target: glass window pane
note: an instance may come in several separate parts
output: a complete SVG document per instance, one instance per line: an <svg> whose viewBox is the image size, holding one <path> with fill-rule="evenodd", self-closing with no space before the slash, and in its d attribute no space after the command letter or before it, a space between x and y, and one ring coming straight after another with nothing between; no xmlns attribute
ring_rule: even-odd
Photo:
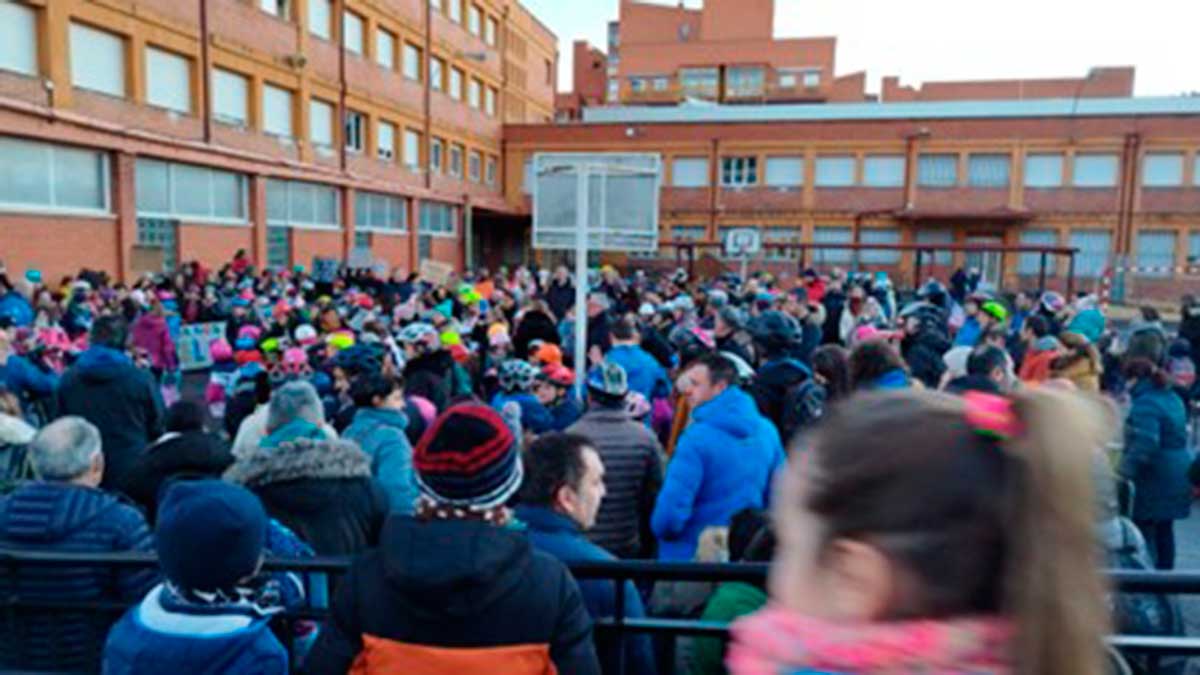
<svg viewBox="0 0 1200 675"><path fill-rule="evenodd" d="M1149 187L1177 187L1183 184L1183 171L1184 157L1182 153L1152 153L1145 156L1143 166L1143 185Z"/></svg>
<svg viewBox="0 0 1200 675"><path fill-rule="evenodd" d="M35 11L32 7L12 2L0 2L0 69L8 70L35 76L38 72L38 31Z"/></svg>
<svg viewBox="0 0 1200 675"><path fill-rule="evenodd" d="M954 235L952 231L944 229L924 229L916 231L916 243L933 245L942 244L952 244L954 240ZM923 255L923 262L928 264L931 259L934 265L941 266L948 266L952 264L953 254L949 251L936 251L931 255Z"/></svg>
<svg viewBox="0 0 1200 675"><path fill-rule="evenodd" d="M343 18L344 41L346 50L352 53L361 55L364 51L363 47L364 43L364 28L363 19L357 15L351 12L344 12Z"/></svg>
<svg viewBox="0 0 1200 675"><path fill-rule="evenodd" d="M171 168L171 178L174 210L177 214L195 216L211 216L210 170L204 168L181 164L173 164Z"/></svg>
<svg viewBox="0 0 1200 675"><path fill-rule="evenodd" d="M244 219L244 196L242 176L235 173L213 170L211 176L213 192L213 216L220 218L235 219Z"/></svg>
<svg viewBox="0 0 1200 675"><path fill-rule="evenodd" d="M1058 244L1058 233L1054 230L1025 230L1020 233L1019 240L1022 245L1053 246ZM1028 276L1040 275L1042 254L1034 253L1021 253L1018 258L1018 274ZM1052 255L1046 255L1046 271L1048 275L1056 274L1058 256Z"/></svg>
<svg viewBox="0 0 1200 675"><path fill-rule="evenodd" d="M901 156L866 156L864 160L864 171L863 184L870 187L903 187L905 172L905 158Z"/></svg>
<svg viewBox="0 0 1200 675"><path fill-rule="evenodd" d="M219 69L214 69L213 76L214 99L213 106L213 113L220 120L244 125L248 120L247 109L249 83L247 78L239 74Z"/></svg>
<svg viewBox="0 0 1200 675"><path fill-rule="evenodd" d="M420 136L417 132L410 130L406 130L404 136L404 162L407 167L415 168L420 166Z"/></svg>
<svg viewBox="0 0 1200 675"><path fill-rule="evenodd" d="M8 137L0 137L0 157L5 158L0 163L0 202L21 205L41 205L48 206L52 204L50 178L50 145L31 142Z"/></svg>
<svg viewBox="0 0 1200 675"><path fill-rule="evenodd" d="M315 222L315 204L314 188L311 184L300 182L288 182L288 214L287 223L310 224Z"/></svg>
<svg viewBox="0 0 1200 675"><path fill-rule="evenodd" d="M814 228L813 242L820 244L848 244L852 242L852 231L850 227L818 226ZM834 248L830 249L813 249L813 263L820 265L845 264L851 260L851 250L844 248Z"/></svg>
<svg viewBox="0 0 1200 675"><path fill-rule="evenodd" d="M1119 159L1116 155L1108 154L1080 154L1075 156L1074 164L1073 183L1074 187L1114 187L1117 182Z"/></svg>
<svg viewBox="0 0 1200 675"><path fill-rule="evenodd" d="M153 48L146 48L146 56L147 100L149 104L185 114L191 112L191 100L190 61L185 57Z"/></svg>
<svg viewBox="0 0 1200 675"><path fill-rule="evenodd" d="M968 183L971 187L992 188L1008 187L1011 161L1009 155L1001 154L979 154L968 156Z"/></svg>
<svg viewBox="0 0 1200 675"><path fill-rule="evenodd" d="M382 229L391 229L391 224L390 212L392 207L391 198L384 195L373 195L371 201L371 226Z"/></svg>
<svg viewBox="0 0 1200 675"><path fill-rule="evenodd" d="M263 92L263 128L266 133L289 138L293 136L292 117L292 96L290 91L270 85L264 85Z"/></svg>
<svg viewBox="0 0 1200 675"><path fill-rule="evenodd" d="M170 214L170 187L167 163L155 160L139 158L136 162L136 169L135 188L138 214Z"/></svg>
<svg viewBox="0 0 1200 675"><path fill-rule="evenodd" d="M94 151L68 148L59 146L53 149L54 173L54 204L61 207L104 210L106 204L105 194L106 182L103 172L105 165L101 154Z"/></svg>
<svg viewBox="0 0 1200 675"><path fill-rule="evenodd" d="M816 158L815 179L815 185L819 187L845 187L854 185L855 158L848 156L829 156Z"/></svg>
<svg viewBox="0 0 1200 675"><path fill-rule="evenodd" d="M412 44L405 43L403 54L403 73L406 78L412 80L420 80L421 64L420 50Z"/></svg>
<svg viewBox="0 0 1200 675"><path fill-rule="evenodd" d="M918 165L918 175L919 185L925 187L952 187L957 185L957 170L958 156L950 154L933 154L931 155L920 155Z"/></svg>
<svg viewBox="0 0 1200 675"><path fill-rule="evenodd" d="M1176 236L1175 231L1150 231L1139 232L1136 239L1137 251L1137 264L1139 276L1163 278L1174 276Z"/></svg>
<svg viewBox="0 0 1200 675"><path fill-rule="evenodd" d="M334 105L317 99L312 99L310 103L310 139L315 146L333 147L333 133Z"/></svg>
<svg viewBox="0 0 1200 675"><path fill-rule="evenodd" d="M331 39L332 9L332 0L308 0L308 9L309 29L312 34L327 40Z"/></svg>
<svg viewBox="0 0 1200 675"><path fill-rule="evenodd" d="M768 157L766 164L766 184L770 186L779 186L783 187L794 186L799 186L803 184L804 170L804 158L797 156L791 157Z"/></svg>
<svg viewBox="0 0 1200 675"><path fill-rule="evenodd" d="M1189 241L1188 260L1189 264L1195 264L1200 263L1200 232L1192 232L1189 236Z"/></svg>
<svg viewBox="0 0 1200 675"><path fill-rule="evenodd" d="M70 26L70 46L72 83L78 87L121 97L125 96L125 50L124 39L120 36L72 22Z"/></svg>
<svg viewBox="0 0 1200 675"><path fill-rule="evenodd" d="M286 224L289 219L288 183L282 180L274 179L268 179L266 187L267 217L268 221L273 223Z"/></svg>
<svg viewBox="0 0 1200 675"><path fill-rule="evenodd" d="M336 188L331 188L320 186L315 189L316 209L316 218L315 223L323 225L337 225L341 222L338 216L338 193Z"/></svg>
<svg viewBox="0 0 1200 675"><path fill-rule="evenodd" d="M1062 186L1063 155L1059 154L1031 154L1026 157L1025 164L1025 187L1042 188L1058 187Z"/></svg>
<svg viewBox="0 0 1200 675"><path fill-rule="evenodd" d="M709 183L709 163L707 158L675 158L672 163L672 183L674 187L706 187Z"/></svg>
<svg viewBox="0 0 1200 675"><path fill-rule="evenodd" d="M865 244L899 244L901 240L901 231L897 228L867 228L860 231L860 241ZM901 257L900 250L865 250L860 253L860 260L863 264L886 265L892 265L899 264Z"/></svg>
<svg viewBox="0 0 1200 675"><path fill-rule="evenodd" d="M389 32L380 28L376 33L376 46L375 55L377 63L381 66L390 70L394 68L395 48L395 37Z"/></svg>
<svg viewBox="0 0 1200 675"><path fill-rule="evenodd" d="M1070 233L1069 246L1081 249L1076 257L1076 273L1078 277L1092 278L1100 276L1107 267L1112 247L1112 236L1110 232L1098 230L1078 230Z"/></svg>

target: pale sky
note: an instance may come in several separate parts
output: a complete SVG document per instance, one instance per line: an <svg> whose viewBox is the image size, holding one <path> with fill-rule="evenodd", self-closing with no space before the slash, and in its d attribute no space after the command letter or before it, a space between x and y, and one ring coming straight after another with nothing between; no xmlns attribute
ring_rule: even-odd
<svg viewBox="0 0 1200 675"><path fill-rule="evenodd" d="M1200 22L1200 2L1193 0L1017 0L776 0L776 37L837 36L836 75L867 70L867 92L877 93L884 75L900 75L903 84L916 85L925 80L945 80L1084 76L1091 66L1136 66L1135 94L1139 96L1172 95L1200 90L1200 53L1196 30ZM587 39L602 50L607 50L607 22L617 19L618 0L520 0L558 35L560 55L559 89L571 89L571 44L576 39ZM677 0L651 0L658 4L675 5ZM685 0L688 7L699 7L701 0Z"/></svg>

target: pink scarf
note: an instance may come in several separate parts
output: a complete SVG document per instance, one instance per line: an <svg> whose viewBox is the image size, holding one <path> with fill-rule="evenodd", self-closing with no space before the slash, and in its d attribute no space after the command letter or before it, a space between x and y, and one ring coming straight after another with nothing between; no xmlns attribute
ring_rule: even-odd
<svg viewBox="0 0 1200 675"><path fill-rule="evenodd" d="M732 628L733 640L729 648L726 664L732 675L776 675L799 672L895 674L906 673L969 673L973 675L1002 675L1012 672L1009 650L1014 630L1009 622L1001 619L975 618L848 625L810 618L771 606L763 610L737 621Z"/></svg>

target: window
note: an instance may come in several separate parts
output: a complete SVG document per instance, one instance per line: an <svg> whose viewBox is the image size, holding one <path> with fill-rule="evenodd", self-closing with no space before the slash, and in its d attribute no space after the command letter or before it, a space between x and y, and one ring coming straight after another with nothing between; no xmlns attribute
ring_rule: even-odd
<svg viewBox="0 0 1200 675"><path fill-rule="evenodd" d="M1175 250L1177 237L1175 231L1159 231L1149 230L1138 233L1136 242L1137 248L1137 264L1139 276L1164 278L1174 276L1175 266Z"/></svg>
<svg viewBox="0 0 1200 675"><path fill-rule="evenodd" d="M404 133L404 155L403 159L406 167L413 169L420 167L420 152L421 134L411 129L406 129Z"/></svg>
<svg viewBox="0 0 1200 675"><path fill-rule="evenodd" d="M434 12L443 12L443 0L429 0L429 4L431 8Z"/></svg>
<svg viewBox="0 0 1200 675"><path fill-rule="evenodd" d="M293 135L293 124L292 93L288 90L271 85L266 83L263 87L263 131L270 134L290 139Z"/></svg>
<svg viewBox="0 0 1200 675"><path fill-rule="evenodd" d="M722 158L722 168L721 185L738 187L758 184L757 171L757 157L751 156Z"/></svg>
<svg viewBox="0 0 1200 675"><path fill-rule="evenodd" d="M455 231L456 209L446 204L422 201L420 205L420 221L418 230L420 234L443 235L453 235Z"/></svg>
<svg viewBox="0 0 1200 675"><path fill-rule="evenodd" d="M1025 161L1025 186L1033 188L1056 188L1062 186L1063 164L1063 155L1058 153L1039 153L1027 155Z"/></svg>
<svg viewBox="0 0 1200 675"><path fill-rule="evenodd" d="M376 61L380 66L390 70L394 69L395 63L395 51L396 39L394 35L388 31L380 28L376 33L376 38L375 55Z"/></svg>
<svg viewBox="0 0 1200 675"><path fill-rule="evenodd" d="M763 243L786 244L797 244L802 242L802 227L788 227L770 226L761 229ZM787 260L798 259L799 253L798 249L793 248L785 249L763 247L766 260Z"/></svg>
<svg viewBox="0 0 1200 675"><path fill-rule="evenodd" d="M290 230L286 227L268 226L267 231L267 266L278 269L285 268L291 266L291 241Z"/></svg>
<svg viewBox="0 0 1200 675"><path fill-rule="evenodd" d="M288 6L288 0L258 0L259 7L263 11L286 20L290 18L290 12Z"/></svg>
<svg viewBox="0 0 1200 675"><path fill-rule="evenodd" d="M326 40L330 40L332 33L332 0L309 0L308 5L308 15L309 29L310 33Z"/></svg>
<svg viewBox="0 0 1200 675"><path fill-rule="evenodd" d="M711 97L716 97L719 81L719 76L717 68L685 68L680 70L679 74L681 86L686 95L691 95Z"/></svg>
<svg viewBox="0 0 1200 675"><path fill-rule="evenodd" d="M444 164L443 158L444 150L444 142L442 139L434 138L431 143L430 149L431 155L430 160L431 170L438 173L443 172Z"/></svg>
<svg viewBox="0 0 1200 675"><path fill-rule="evenodd" d="M958 156L951 154L928 154L919 156L918 165L918 182L921 187L954 187L957 183L957 174Z"/></svg>
<svg viewBox="0 0 1200 675"><path fill-rule="evenodd" d="M481 33L481 11L479 7L473 4L468 7L467 22L468 31L473 35L478 37Z"/></svg>
<svg viewBox="0 0 1200 675"><path fill-rule="evenodd" d="M894 155L885 156L865 156L863 167L863 184L868 187L889 188L903 187L906 169L906 161L904 156Z"/></svg>
<svg viewBox="0 0 1200 675"><path fill-rule="evenodd" d="M1081 249L1076 258L1076 274L1081 277L1092 278L1099 277L1107 267L1112 247L1112 236L1109 231L1101 230L1077 230L1070 233L1069 246Z"/></svg>
<svg viewBox="0 0 1200 675"><path fill-rule="evenodd" d="M646 82L644 78L636 77L629 77L630 90L635 93L640 93L646 91Z"/></svg>
<svg viewBox="0 0 1200 675"><path fill-rule="evenodd" d="M1011 158L1006 154L973 154L968 156L968 185L972 187L987 188L1004 188L1009 186Z"/></svg>
<svg viewBox="0 0 1200 675"><path fill-rule="evenodd" d="M478 79L471 78L468 83L468 103L471 108L478 109L481 107L481 92L483 85Z"/></svg>
<svg viewBox="0 0 1200 675"><path fill-rule="evenodd" d="M549 86L553 85L554 75L554 68L553 63L550 59L545 59L544 62L545 80L545 84Z"/></svg>
<svg viewBox="0 0 1200 675"><path fill-rule="evenodd" d="M343 38L345 49L349 52L360 55L364 52L364 22L361 17L351 12L343 12Z"/></svg>
<svg viewBox="0 0 1200 675"><path fill-rule="evenodd" d="M191 111L191 90L190 61L185 57L151 47L145 49L146 57L146 88L147 102L151 105L186 114Z"/></svg>
<svg viewBox="0 0 1200 675"><path fill-rule="evenodd" d="M851 227L816 226L813 231L813 242L819 244L851 244L853 239ZM813 250L813 263L817 265L838 265L850 263L852 254L849 248L833 248L827 249L819 248Z"/></svg>
<svg viewBox="0 0 1200 675"><path fill-rule="evenodd" d="M269 225L288 227L309 227L328 228L340 226L339 190L335 187L309 182L268 179L267 184L267 221Z"/></svg>
<svg viewBox="0 0 1200 675"><path fill-rule="evenodd" d="M799 156L790 156L786 157L768 157L766 161L766 174L765 181L767 185L779 187L795 187L803 184L804 170L804 158Z"/></svg>
<svg viewBox="0 0 1200 675"><path fill-rule="evenodd" d="M1193 185L1200 185L1200 152L1194 157L1193 178Z"/></svg>
<svg viewBox="0 0 1200 675"><path fill-rule="evenodd" d="M439 57L434 56L430 60L430 85L432 90L437 91L444 91L444 72L445 68L444 61Z"/></svg>
<svg viewBox="0 0 1200 675"><path fill-rule="evenodd" d="M137 215L141 217L192 220L198 219L246 223L246 177L241 174L192 165L139 158L136 162L136 189Z"/></svg>
<svg viewBox="0 0 1200 675"><path fill-rule="evenodd" d="M332 148L334 144L334 105L317 99L311 99L310 104L310 140L313 145L326 148Z"/></svg>
<svg viewBox="0 0 1200 675"><path fill-rule="evenodd" d="M821 82L821 71L817 70L810 70L804 72L802 75L802 82L804 87L810 89L819 87Z"/></svg>
<svg viewBox="0 0 1200 675"><path fill-rule="evenodd" d="M369 253L372 246L372 233L369 231L365 231L356 229L354 236L354 249L359 250L364 250Z"/></svg>
<svg viewBox="0 0 1200 675"><path fill-rule="evenodd" d="M381 120L378 124L376 141L377 151L377 155L380 159L391 161L395 158L396 128L394 124Z"/></svg>
<svg viewBox="0 0 1200 675"><path fill-rule="evenodd" d="M619 82L615 79L610 79L608 82L607 97L607 101L611 103L617 102L619 99Z"/></svg>
<svg viewBox="0 0 1200 675"><path fill-rule="evenodd" d="M1058 246L1058 233L1054 230L1022 230L1019 236L1020 245L1037 246ZM1042 256L1038 253L1021 253L1018 257L1017 274L1025 276L1036 276L1040 274ZM1057 255L1046 255L1046 274L1051 275L1056 273Z"/></svg>
<svg viewBox="0 0 1200 675"><path fill-rule="evenodd" d="M450 97L454 100L462 100L463 75L463 71L453 66L450 71L449 90Z"/></svg>
<svg viewBox="0 0 1200 675"><path fill-rule="evenodd" d="M901 234L899 228L864 228L860 234L860 241L865 244L901 244ZM863 264L874 265L896 265L900 263L901 253L897 250L868 250L860 252L860 260Z"/></svg>
<svg viewBox="0 0 1200 675"><path fill-rule="evenodd" d="M497 162L496 158L489 156L486 161L485 177L485 181L488 186L495 186L497 181Z"/></svg>
<svg viewBox="0 0 1200 675"><path fill-rule="evenodd" d="M486 88L484 102L484 109L487 115L494 117L496 114L496 110L497 90L491 86Z"/></svg>
<svg viewBox="0 0 1200 675"><path fill-rule="evenodd" d="M1115 154L1077 154L1074 159L1073 175L1072 182L1075 187L1111 187L1116 186L1119 160Z"/></svg>
<svg viewBox="0 0 1200 675"><path fill-rule="evenodd" d="M223 122L239 125L246 125L248 121L248 102L249 80L245 76L218 68L213 70L213 113L216 119Z"/></svg>
<svg viewBox="0 0 1200 675"><path fill-rule="evenodd" d="M355 197L355 219L356 231L367 232L407 232L407 211L408 203L406 199L385 194L365 191L357 191Z"/></svg>
<svg viewBox="0 0 1200 675"><path fill-rule="evenodd" d="M462 0L448 0L447 9L447 15L449 19L455 23L462 24Z"/></svg>
<svg viewBox="0 0 1200 675"><path fill-rule="evenodd" d="M532 195L535 181L535 172L532 157L527 157L524 162L523 171L522 194Z"/></svg>
<svg viewBox="0 0 1200 675"><path fill-rule="evenodd" d="M1184 157L1182 153L1147 153L1144 159L1143 166L1143 185L1147 187L1177 187L1183 184L1183 171Z"/></svg>
<svg viewBox="0 0 1200 675"><path fill-rule="evenodd" d="M72 84L77 87L124 98L126 92L125 81L125 42L123 37L72 22L70 26L70 47Z"/></svg>
<svg viewBox="0 0 1200 675"><path fill-rule="evenodd" d="M934 245L954 244L954 232L947 229L922 229L917 231L915 239L917 244ZM938 266L950 266L954 260L952 252L944 250L932 252L932 264ZM924 263L928 264L931 258L927 253L923 258Z"/></svg>
<svg viewBox="0 0 1200 675"><path fill-rule="evenodd" d="M1189 265L1195 265L1200 263L1200 232L1192 232L1189 237L1188 261Z"/></svg>
<svg viewBox="0 0 1200 675"><path fill-rule="evenodd" d="M739 97L746 96L759 96L763 94L765 85L765 70L761 67L729 67L726 71L726 95Z"/></svg>
<svg viewBox="0 0 1200 675"><path fill-rule="evenodd" d="M480 153L475 151L470 151L468 158L468 177L471 182L479 183L482 179L482 157Z"/></svg>
<svg viewBox="0 0 1200 675"><path fill-rule="evenodd" d="M38 71L38 36L36 11L31 7L11 2L0 2L0 69L12 71L28 75L36 75Z"/></svg>
<svg viewBox="0 0 1200 675"><path fill-rule="evenodd" d="M405 78L416 81L420 81L421 75L421 50L417 47L409 43L405 43L403 50L403 74Z"/></svg>
<svg viewBox="0 0 1200 675"><path fill-rule="evenodd" d="M780 73L778 80L779 86L782 88L795 88L797 81L797 77L795 73Z"/></svg>
<svg viewBox="0 0 1200 675"><path fill-rule="evenodd" d="M0 182L0 208L40 211L81 211L106 214L109 210L109 177L108 156L104 153L0 136Z"/></svg>
<svg viewBox="0 0 1200 675"><path fill-rule="evenodd" d="M672 187L697 188L708 187L710 183L709 174L709 162L707 158L697 157L693 158L675 158L672 163Z"/></svg>
<svg viewBox="0 0 1200 675"><path fill-rule="evenodd" d="M820 187L847 187L855 185L855 158L850 156L828 156L817 158L815 168L815 186Z"/></svg>
<svg viewBox="0 0 1200 675"><path fill-rule="evenodd" d="M484 40L487 45L494 47L497 45L497 35L498 23L496 19L490 16L488 16L484 25Z"/></svg>
<svg viewBox="0 0 1200 675"><path fill-rule="evenodd" d="M663 77L655 77L652 81L652 87L654 91L659 92L667 91L669 88L669 78Z"/></svg>
<svg viewBox="0 0 1200 675"><path fill-rule="evenodd" d="M451 144L449 152L449 174L454 177L459 178L463 177L463 157L464 151L462 146L458 144Z"/></svg>
<svg viewBox="0 0 1200 675"><path fill-rule="evenodd" d="M366 144L366 128L367 124L366 117L361 113L354 111L347 111L344 123L345 143L346 149L355 153L362 153Z"/></svg>

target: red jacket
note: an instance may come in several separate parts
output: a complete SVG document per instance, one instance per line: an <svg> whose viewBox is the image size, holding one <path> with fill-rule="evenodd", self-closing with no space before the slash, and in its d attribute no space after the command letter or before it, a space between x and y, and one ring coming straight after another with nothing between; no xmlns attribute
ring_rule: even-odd
<svg viewBox="0 0 1200 675"><path fill-rule="evenodd" d="M1051 379L1051 370L1053 362L1058 355L1056 349L1046 351L1031 351L1026 354L1018 375L1019 379L1023 382L1041 382Z"/></svg>

